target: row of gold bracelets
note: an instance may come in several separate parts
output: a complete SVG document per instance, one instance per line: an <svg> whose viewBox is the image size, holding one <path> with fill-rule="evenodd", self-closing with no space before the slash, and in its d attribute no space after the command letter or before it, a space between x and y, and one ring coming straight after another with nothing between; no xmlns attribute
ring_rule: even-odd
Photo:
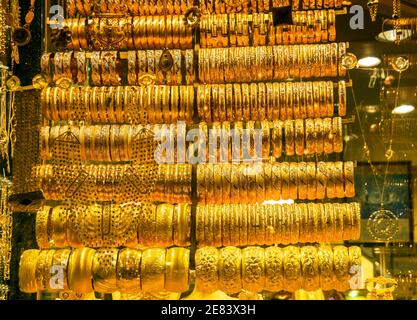
<svg viewBox="0 0 417 320"><path fill-rule="evenodd" d="M46 200L66 200L87 201L91 202L100 201L128 202L133 201L143 201L148 198L154 187L158 169L158 165L128 165L123 164L89 165L62 165L48 164L34 167L33 172L33 178L39 185Z"/></svg>
<svg viewBox="0 0 417 320"><path fill-rule="evenodd" d="M187 248L175 247L167 249L159 248L151 248L143 250L126 248L120 249L103 248L95 250L87 247L74 249L44 250L33 249L24 251L20 259L19 276L19 287L22 292L31 293L42 291L55 292L70 290L77 293L88 293L92 292L109 293L118 291L126 293L153 292L160 292L165 290L171 292L184 292L188 290L189 280L189 267L190 253ZM52 277L57 271L64 276L59 281L53 281Z"/></svg>
<svg viewBox="0 0 417 320"><path fill-rule="evenodd" d="M274 26L273 21L272 13L255 13L251 15L243 14L221 14L202 16L200 23L200 44L202 48L231 47L236 47L253 45L254 46L300 44L328 42L335 41L336 37L335 20L335 10L312 10L310 11L297 11L292 13L293 24Z"/></svg>
<svg viewBox="0 0 417 320"><path fill-rule="evenodd" d="M82 86L65 89L58 87L47 87L42 90L41 97L42 114L45 118L56 121L61 120L86 121L105 123L129 123L133 124L160 123L171 123L180 120L188 122L192 122L194 103L194 86L157 86L151 85L146 87L134 86L100 87L88 87Z"/></svg>
<svg viewBox="0 0 417 320"><path fill-rule="evenodd" d="M284 154L285 156L323 154L339 153L343 151L343 131L342 120L339 116L335 118L321 118L301 120L271 121L249 121L245 123L238 121L232 123L228 122L224 122L220 123L216 122L209 126L205 123L200 123L199 127L205 137L205 141L198 140L193 148L197 150L200 157L206 161L213 163L222 162L239 162L243 159L250 160L260 159L269 160L271 156L275 158L280 158Z"/></svg>
<svg viewBox="0 0 417 320"><path fill-rule="evenodd" d="M68 27L71 34L71 41L66 48L76 50L82 49L87 50L114 50L167 49L192 49L193 41L193 29L185 24L183 15L169 15L167 16L150 16L115 18L91 18L93 19L80 18L66 19L64 24Z"/></svg>
<svg viewBox="0 0 417 320"><path fill-rule="evenodd" d="M342 8L344 4L343 5L343 0L292 0L292 9L294 10L298 10L300 9L305 10L312 9L333 8Z"/></svg>
<svg viewBox="0 0 417 320"><path fill-rule="evenodd" d="M289 205L269 204L234 204L212 205L198 205L196 212L196 239L199 246L213 246L217 247L228 246L267 245L324 242L330 242L359 239L360 233L360 208L358 203L302 203Z"/></svg>
<svg viewBox="0 0 417 320"><path fill-rule="evenodd" d="M283 290L291 292L302 289L309 291L335 289L342 292L349 290L349 280L358 275L361 264L361 251L359 247L332 246L304 246L300 247L292 246L281 248L274 246L264 248L256 246L252 246L242 249L235 247L226 247L219 249L212 247L204 247L197 250L195 255L196 267L196 275L195 284L198 291L209 293L219 290L229 293L236 293L242 290L253 292L270 291L274 292Z"/></svg>
<svg viewBox="0 0 417 320"><path fill-rule="evenodd" d="M197 91L197 111L202 120L209 122L216 121L263 120L267 119L274 120L300 119L326 117L331 117L335 114L334 109L335 100L334 85L332 81L317 81L316 82L246 83L199 85ZM338 115L342 117L346 115L346 83L342 79L338 84L336 96L338 103Z"/></svg>
<svg viewBox="0 0 417 320"><path fill-rule="evenodd" d="M151 77L152 81L157 84L180 85L183 83L189 84L193 84L195 79L194 64L194 55L192 50L170 50L173 60L173 67L164 73L159 66L160 60L163 54L163 50L142 50L140 51L129 51L127 54L127 59L121 59L118 51L97 51L93 52L88 55L84 52L77 52L75 55L73 51L53 53L49 52L42 55L41 62L41 69L44 74L48 76L52 75L52 79L58 84L64 79L71 84L76 83L84 85L88 78L90 84L94 86L106 85L107 86L116 86L125 83L132 85L142 84L147 78ZM125 79L123 70L125 65L124 61L127 61L127 76Z"/></svg>
<svg viewBox="0 0 417 320"><path fill-rule="evenodd" d="M354 182L354 162L294 162L246 164L199 164L197 168L197 195L200 204L245 203L260 203L266 200L279 199L285 200L289 199L312 200L328 198L330 199L337 198L354 197L355 193Z"/></svg>
<svg viewBox="0 0 417 320"><path fill-rule="evenodd" d="M54 248L77 247L85 246L90 247L117 247L124 246L134 248L182 246L190 246L191 215L190 206L186 204L173 205L169 204L162 204L158 205L150 204L126 203L122 205L85 205L79 204L75 206L62 205L53 207L45 206L38 211L36 217L36 238L39 249Z"/></svg>
<svg viewBox="0 0 417 320"><path fill-rule="evenodd" d="M194 63L194 55L193 50L176 50L169 50L173 60L172 68L167 71L162 71L160 67L160 62L164 52L161 50L153 50L129 51L127 54L128 65L127 82L130 85L134 85L141 81L147 74L155 75L155 83L161 84L180 85L183 83L188 84L193 84L195 80Z"/></svg>
<svg viewBox="0 0 417 320"><path fill-rule="evenodd" d="M347 70L339 63L341 58L346 52L346 43L332 43L330 44L292 45L227 48L219 48L203 49L199 50L199 59L198 63L199 71L199 80L204 83L245 82L293 79L316 77L331 77L344 76Z"/></svg>
<svg viewBox="0 0 417 320"><path fill-rule="evenodd" d="M158 176L156 180L154 189L150 196L149 200L171 203L191 203L191 192L192 166L189 164L161 164L159 168Z"/></svg>
<svg viewBox="0 0 417 320"><path fill-rule="evenodd" d="M69 17L75 17L77 13L82 16L89 16L93 14L108 13L123 15L137 15L142 16L163 15L165 14L174 15L184 14L188 8L194 5L194 0L166 0L166 2L162 0L100 0L96 1L88 0L66 0L66 12Z"/></svg>

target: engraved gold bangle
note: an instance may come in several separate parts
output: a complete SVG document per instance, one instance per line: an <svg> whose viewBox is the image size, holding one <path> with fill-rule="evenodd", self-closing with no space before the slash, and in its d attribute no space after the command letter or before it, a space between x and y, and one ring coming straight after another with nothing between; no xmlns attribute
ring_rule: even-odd
<svg viewBox="0 0 417 320"><path fill-rule="evenodd" d="M336 279L334 288L338 291L343 292L349 289L349 282L348 284L349 276L349 258L348 249L343 246L333 246L334 268L335 277Z"/></svg>
<svg viewBox="0 0 417 320"><path fill-rule="evenodd" d="M161 248L151 248L145 250L142 252L141 269L141 290L148 292L161 292L165 287L165 274L166 254L166 250Z"/></svg>
<svg viewBox="0 0 417 320"><path fill-rule="evenodd" d="M301 264L302 274L302 289L309 291L314 291L320 288L319 278L318 261L317 249L312 246L305 246L300 249Z"/></svg>
<svg viewBox="0 0 417 320"><path fill-rule="evenodd" d="M200 291L204 293L212 293L218 289L218 284L219 280L218 275L218 268L219 254L217 249L213 247L205 247L197 250L195 256L195 266L196 275L195 282L196 288Z"/></svg>
<svg viewBox="0 0 417 320"><path fill-rule="evenodd" d="M285 133L285 152L286 156L293 156L295 152L295 134L294 121L290 120L286 120L284 123Z"/></svg>
<svg viewBox="0 0 417 320"><path fill-rule="evenodd" d="M19 269L19 287L20 291L27 293L33 293L38 291L37 283L36 278L36 266L40 251L35 249L31 249L29 250L25 250L22 254L20 258Z"/></svg>
<svg viewBox="0 0 417 320"><path fill-rule="evenodd" d="M93 279L93 283L94 291L104 293L109 293L113 292L117 290L116 281L116 273L118 254L118 249L98 249L95 253L92 266Z"/></svg>
<svg viewBox="0 0 417 320"><path fill-rule="evenodd" d="M120 250L118 255L117 262L117 277L116 281L117 287L120 292L133 294L138 293L141 289L140 267L141 263L142 251L135 249L125 248Z"/></svg>
<svg viewBox="0 0 417 320"><path fill-rule="evenodd" d="M44 249L49 248L49 244L51 239L50 231L48 227L50 224L50 217L52 212L52 208L48 206L44 206L37 212L36 219L35 229L36 237L37 244L40 249Z"/></svg>
<svg viewBox="0 0 417 320"><path fill-rule="evenodd" d="M219 272L219 289L225 292L230 294L240 292L242 287L241 270L242 257L241 253L241 249L234 247L226 247L219 250L218 270Z"/></svg>
<svg viewBox="0 0 417 320"><path fill-rule="evenodd" d="M265 264L264 249L260 247L247 247L242 250L242 289L252 292L259 292L263 290L265 286Z"/></svg>
<svg viewBox="0 0 417 320"><path fill-rule="evenodd" d="M283 264L283 253L281 248L273 246L265 248L265 290L276 292L281 290L284 288L283 283L284 279Z"/></svg>
<svg viewBox="0 0 417 320"><path fill-rule="evenodd" d="M283 249L283 253L284 259L283 257L284 283L284 289L290 292L293 292L301 288L301 273L300 252L300 248L292 246L288 246Z"/></svg>
<svg viewBox="0 0 417 320"><path fill-rule="evenodd" d="M334 289L334 284L335 278L334 280L333 252L331 247L327 245L321 246L317 249L318 263L319 271L319 276L320 288L326 291Z"/></svg>

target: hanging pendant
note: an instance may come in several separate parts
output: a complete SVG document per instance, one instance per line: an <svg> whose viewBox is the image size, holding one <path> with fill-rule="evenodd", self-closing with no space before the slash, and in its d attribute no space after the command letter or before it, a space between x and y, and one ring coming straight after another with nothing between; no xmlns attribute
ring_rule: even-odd
<svg viewBox="0 0 417 320"><path fill-rule="evenodd" d="M373 238L377 240L383 241L387 241L392 240L399 230L399 223L398 218L395 214L388 210L381 208L381 209L373 212L370 216L368 220L367 226L369 231Z"/></svg>
<svg viewBox="0 0 417 320"><path fill-rule="evenodd" d="M165 49L162 53L159 60L159 68L162 72L166 73L170 71L172 69L174 62L172 55L168 49Z"/></svg>

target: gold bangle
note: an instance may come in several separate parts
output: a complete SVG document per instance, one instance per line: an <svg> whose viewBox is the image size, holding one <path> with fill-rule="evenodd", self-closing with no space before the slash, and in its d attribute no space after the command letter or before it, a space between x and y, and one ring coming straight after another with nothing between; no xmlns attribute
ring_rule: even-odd
<svg viewBox="0 0 417 320"><path fill-rule="evenodd" d="M351 218L350 209L347 205L342 203L338 205L339 211L343 224L342 230L338 231L341 232L341 236L343 240L352 240L350 239L352 228L352 222L353 222Z"/></svg>
<svg viewBox="0 0 417 320"><path fill-rule="evenodd" d="M285 131L285 155L288 156L292 156L294 155L295 143L295 134L294 121L290 120L286 120L284 123Z"/></svg>
<svg viewBox="0 0 417 320"><path fill-rule="evenodd" d="M290 192L290 181L289 176L290 166L288 162L283 162L280 164L281 178L281 199L286 200L290 199L289 198Z"/></svg>
<svg viewBox="0 0 417 320"><path fill-rule="evenodd" d="M334 241L342 241L343 239L343 234L344 216L341 208L341 204L337 203L333 203L333 204L329 210L331 214L333 213L335 223L334 224L334 233L335 237Z"/></svg>
<svg viewBox="0 0 417 320"><path fill-rule="evenodd" d="M157 206L155 227L156 229L156 235L155 239L156 241L154 245L158 247L168 247L173 245L173 220L174 206L171 204L161 204Z"/></svg>
<svg viewBox="0 0 417 320"><path fill-rule="evenodd" d="M52 208L48 206L44 206L37 212L35 229L36 237L37 244L40 249L44 249L49 248L50 244L51 237L49 228L48 228L50 224L50 219L52 211Z"/></svg>
<svg viewBox="0 0 417 320"><path fill-rule="evenodd" d="M239 226L239 242L240 246L244 246L248 245L248 227L249 213L248 213L250 205L244 204L238 204L238 209L240 213Z"/></svg>
<svg viewBox="0 0 417 320"><path fill-rule="evenodd" d="M135 249L125 248L120 250L118 255L117 262L117 277L116 281L117 287L120 292L133 294L138 293L141 289L140 267L141 263L142 251Z"/></svg>
<svg viewBox="0 0 417 320"><path fill-rule="evenodd" d="M295 151L296 155L300 156L304 155L304 121L302 120L295 120Z"/></svg>
<svg viewBox="0 0 417 320"><path fill-rule="evenodd" d="M289 198L292 199L297 199L298 197L298 186L299 182L298 175L298 163L296 162L291 162L289 165Z"/></svg>
<svg viewBox="0 0 417 320"><path fill-rule="evenodd" d="M256 245L257 243L256 233L257 223L257 216L256 205L254 204L249 204L248 207L248 212L247 227L248 225L247 232L247 244L250 245Z"/></svg>
<svg viewBox="0 0 417 320"><path fill-rule="evenodd" d="M246 165L244 164L239 164L239 168L238 172L239 178L239 193L240 203L248 203L248 181L246 173L245 174L246 169Z"/></svg>
<svg viewBox="0 0 417 320"><path fill-rule="evenodd" d="M22 254L20 258L19 269L19 290L25 293L33 293L38 291L37 283L36 278L36 266L40 251L35 249L31 249L29 250L25 250Z"/></svg>
<svg viewBox="0 0 417 320"><path fill-rule="evenodd" d="M347 108L346 101L346 84L344 80L340 80L338 84L338 112L339 116L344 117L346 114L346 106Z"/></svg>
<svg viewBox="0 0 417 320"><path fill-rule="evenodd" d="M352 161L348 161L344 163L344 175L345 193L346 197L354 197L355 195L354 173L354 164Z"/></svg>
<svg viewBox="0 0 417 320"><path fill-rule="evenodd" d="M256 178L257 172L257 168L249 165L246 165L244 171L242 172L243 176L245 176L247 184L247 202L250 203L256 203L257 201L257 196L256 192L257 188L257 183Z"/></svg>
<svg viewBox="0 0 417 320"><path fill-rule="evenodd" d="M350 208L351 218L351 226L352 226L350 238L352 240L358 240L360 239L361 225L361 209L359 203L355 202L349 204Z"/></svg>
<svg viewBox="0 0 417 320"><path fill-rule="evenodd" d="M349 287L349 258L348 249L343 246L334 246L333 249L334 264L335 282L334 289L340 292L348 291Z"/></svg>
<svg viewBox="0 0 417 320"><path fill-rule="evenodd" d="M303 246L300 251L301 260L302 278L302 289L309 291L314 291L320 289L319 276L319 269L317 249L312 246Z"/></svg>
<svg viewBox="0 0 417 320"><path fill-rule="evenodd" d="M327 168L326 163L322 162L317 163L316 174L316 188L317 186L316 193L316 199L324 199L326 195L327 177Z"/></svg>
<svg viewBox="0 0 417 320"><path fill-rule="evenodd" d="M284 281L284 289L290 292L293 292L301 288L301 273L300 252L300 248L293 246L288 246L283 249L283 259Z"/></svg>
<svg viewBox="0 0 417 320"><path fill-rule="evenodd" d="M265 195L265 200L270 200L274 199L274 192L272 182L272 164L267 162L263 164L264 175Z"/></svg>
<svg viewBox="0 0 417 320"><path fill-rule="evenodd" d="M339 153L343 151L343 133L342 118L340 117L336 117L332 119L333 142L333 151L337 153Z"/></svg>
<svg viewBox="0 0 417 320"><path fill-rule="evenodd" d="M195 283L197 290L204 293L212 293L218 289L218 284L219 280L218 275L218 268L219 254L217 249L213 247L205 247L197 250L195 256L195 270L196 274Z"/></svg>
<svg viewBox="0 0 417 320"><path fill-rule="evenodd" d="M188 290L189 278L189 260L190 252L187 248L175 247L167 250L166 255L165 282L165 290L172 292L184 292Z"/></svg>
<svg viewBox="0 0 417 320"><path fill-rule="evenodd" d="M216 213L216 217L220 217L217 219L221 219L221 228L222 242L223 246L229 246L231 243L231 234L230 236L231 231L230 227L231 221L231 213L228 206L221 206L217 209L220 210Z"/></svg>
<svg viewBox="0 0 417 320"><path fill-rule="evenodd" d="M282 129L283 125L282 121L278 120L274 120L273 122L272 137L272 151L273 157L278 158L282 157Z"/></svg>
<svg viewBox="0 0 417 320"><path fill-rule="evenodd" d="M281 248L273 246L265 248L265 290L276 292L281 290L284 288L283 284L284 280L283 265L283 253Z"/></svg>
<svg viewBox="0 0 417 320"><path fill-rule="evenodd" d="M67 221L66 210L61 210L61 206L57 206L52 209L50 218L51 220L51 235L53 247L62 248L67 246L67 242L66 238L67 232Z"/></svg>
<svg viewBox="0 0 417 320"><path fill-rule="evenodd" d="M242 213L238 204L233 204L229 206L231 214L230 215L230 245L233 246L239 246L240 244L240 218L242 214Z"/></svg>
<svg viewBox="0 0 417 320"><path fill-rule="evenodd" d="M243 83L241 84L242 94L242 104L243 120L246 121L250 121L252 116L251 112L250 97L250 93L249 86L247 83Z"/></svg>
<svg viewBox="0 0 417 320"><path fill-rule="evenodd" d="M92 272L92 268L95 250L90 248L78 248L73 250L70 256L68 266L68 285L70 290L79 293L89 293L94 291L92 280L93 277Z"/></svg>
<svg viewBox="0 0 417 320"><path fill-rule="evenodd" d="M224 205L217 205L211 206L208 208L212 211L209 213L211 216L209 223L213 224L212 225L211 230L213 234L213 243L207 245L212 245L216 247L221 247L223 242L223 231L227 231L228 230L223 230L222 217L222 206L227 206L223 204Z"/></svg>
<svg viewBox="0 0 417 320"><path fill-rule="evenodd" d="M280 216L281 220L281 243L286 244L292 243L291 242L291 227L292 217L290 213L290 210L289 205L285 204L281 206L281 212Z"/></svg>
<svg viewBox="0 0 417 320"><path fill-rule="evenodd" d="M71 253L71 249L62 249L54 251L52 262L50 273L54 273L56 269L63 277L55 278L54 282L49 285L50 289L49 290L53 292L61 291L65 290L69 290L68 285L68 280L67 271L69 259ZM51 281L52 282L52 278Z"/></svg>
<svg viewBox="0 0 417 320"><path fill-rule="evenodd" d="M213 211L215 210L216 206L217 205L212 204L208 204L210 205L207 205L204 213L205 217L204 218L204 241L207 246L213 246L214 240L214 233L213 229L214 225L213 220Z"/></svg>
<svg viewBox="0 0 417 320"><path fill-rule="evenodd" d="M294 204L292 204L290 208L291 208L291 216L292 220L291 225L291 243L299 243L300 238L299 233L300 235L301 212L301 211L298 205Z"/></svg>
<svg viewBox="0 0 417 320"><path fill-rule="evenodd" d="M166 254L166 250L162 248L150 248L142 251L141 270L141 289L146 292L160 292L164 290L165 284L165 274Z"/></svg>
<svg viewBox="0 0 417 320"><path fill-rule="evenodd" d="M197 244L199 247L204 246L206 245L205 240L205 212L207 209L207 205L202 205L198 204L197 206L196 213L196 238Z"/></svg>
<svg viewBox="0 0 417 320"><path fill-rule="evenodd" d="M118 256L118 249L98 249L95 253L92 266L93 282L94 292L109 293L117 291L116 280L116 272Z"/></svg>
<svg viewBox="0 0 417 320"><path fill-rule="evenodd" d="M305 162L299 162L297 168L298 166L298 199L303 200L307 199L308 192L308 188L307 169L307 163Z"/></svg>
<svg viewBox="0 0 417 320"><path fill-rule="evenodd" d="M339 161L335 162L334 163L334 167L335 173L334 171L335 181L335 187L336 197L339 198L343 198L345 197L344 178L344 166L343 162Z"/></svg>
<svg viewBox="0 0 417 320"><path fill-rule="evenodd" d="M264 249L260 247L255 246L253 247L247 247L242 250L242 289L252 292L259 292L263 290L265 286L265 264Z"/></svg>
<svg viewBox="0 0 417 320"><path fill-rule="evenodd" d="M316 164L313 162L308 162L307 165L307 197L309 200L313 200L317 199L317 189L316 170Z"/></svg>
<svg viewBox="0 0 417 320"><path fill-rule="evenodd" d="M240 292L242 287L241 276L241 266L242 260L241 249L234 247L226 247L219 250L218 270L219 272L219 290L231 294L235 293Z"/></svg>
<svg viewBox="0 0 417 320"><path fill-rule="evenodd" d="M324 119L323 120L323 129L324 149L324 153L327 154L333 153L334 149L333 148L333 136L332 123L332 119L330 118L326 118Z"/></svg>
<svg viewBox="0 0 417 320"><path fill-rule="evenodd" d="M305 243L309 241L309 235L310 229L308 212L308 208L306 203L300 203L298 204L297 204L300 210L300 231L299 242L301 243Z"/></svg>
<svg viewBox="0 0 417 320"><path fill-rule="evenodd" d="M36 265L36 273L35 271L36 278L36 282L37 290L42 291L51 289L51 268L53 260L53 257L55 250L41 250L37 258Z"/></svg>
<svg viewBox="0 0 417 320"><path fill-rule="evenodd" d="M334 289L334 279L333 252L331 246L326 245L324 246L320 246L317 251L318 260L320 288L325 291L328 291Z"/></svg>
<svg viewBox="0 0 417 320"><path fill-rule="evenodd" d="M191 220L191 207L187 204L176 204L174 211L174 217L175 217L173 226L174 230L174 245L179 246L187 246L190 244Z"/></svg>

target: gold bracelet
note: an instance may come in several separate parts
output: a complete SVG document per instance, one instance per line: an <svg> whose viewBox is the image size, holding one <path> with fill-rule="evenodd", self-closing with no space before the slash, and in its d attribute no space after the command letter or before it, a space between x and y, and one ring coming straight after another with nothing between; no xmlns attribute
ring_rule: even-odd
<svg viewBox="0 0 417 320"><path fill-rule="evenodd" d="M278 158L282 157L282 129L283 125L282 121L278 120L274 120L273 123L272 135L271 139L272 145L272 153L273 157Z"/></svg>
<svg viewBox="0 0 417 320"><path fill-rule="evenodd" d="M217 211L216 216L219 219L221 219L221 228L222 242L223 246L229 246L231 243L231 234L230 236L231 230L230 231L231 223L231 213L228 206L220 206Z"/></svg>
<svg viewBox="0 0 417 320"><path fill-rule="evenodd" d="M239 194L240 202L243 203L248 203L248 183L247 174L245 173L246 169L246 165L244 164L239 164L239 168L238 172L239 178Z"/></svg>
<svg viewBox="0 0 417 320"><path fill-rule="evenodd" d="M36 264L36 273L35 271L36 277L37 289L41 291L47 290L51 289L50 285L51 283L51 273L50 269L52 265L54 250L42 250L39 254Z"/></svg>
<svg viewBox="0 0 417 320"><path fill-rule="evenodd" d="M51 220L51 235L53 247L62 248L67 246L67 238L66 240L67 232L67 219L66 210L61 210L61 206L57 206L52 209L50 218Z"/></svg>
<svg viewBox="0 0 417 320"><path fill-rule="evenodd" d="M292 216L290 210L289 205L285 204L281 206L281 213L280 217L281 221L281 243L286 244L292 243L291 242L291 230Z"/></svg>
<svg viewBox="0 0 417 320"><path fill-rule="evenodd" d="M253 247L247 247L242 250L242 289L252 292L259 292L263 290L265 286L265 262L264 249L260 247L255 246Z"/></svg>
<svg viewBox="0 0 417 320"><path fill-rule="evenodd" d="M162 248L152 248L144 250L142 253L141 268L141 289L146 292L160 292L164 290L165 284L165 274L166 254L166 250Z"/></svg>
<svg viewBox="0 0 417 320"><path fill-rule="evenodd" d="M225 247L219 250L218 270L219 274L219 290L231 294L235 293L240 292L242 288L241 269L242 258L241 249L234 247Z"/></svg>
<svg viewBox="0 0 417 320"><path fill-rule="evenodd" d="M44 249L49 248L51 238L50 235L50 231L48 227L49 225L52 208L48 206L44 206L37 212L36 219L36 224L35 228L36 238L37 244L40 249Z"/></svg>
<svg viewBox="0 0 417 320"><path fill-rule="evenodd" d="M22 254L20 258L19 271L19 290L25 293L33 293L38 291L36 279L36 267L37 261L40 251L35 249L31 249L29 250L25 250Z"/></svg>
<svg viewBox="0 0 417 320"><path fill-rule="evenodd" d="M308 188L307 169L307 163L305 162L299 162L297 168L298 166L298 199L303 200L307 199L308 192Z"/></svg>
<svg viewBox="0 0 417 320"><path fill-rule="evenodd" d="M284 123L285 131L285 155L288 156L292 156L294 155L295 143L295 134L294 121L290 120L286 120Z"/></svg>
<svg viewBox="0 0 417 320"><path fill-rule="evenodd" d="M290 211L292 221L291 222L291 240L290 238L291 243L299 243L299 239L301 218L301 211L298 205L294 204L293 203L290 207L291 211L291 213Z"/></svg>
<svg viewBox="0 0 417 320"><path fill-rule="evenodd" d="M264 176L265 194L265 200L270 200L274 199L274 192L272 184L272 164L267 162L263 165L264 172Z"/></svg>
<svg viewBox="0 0 417 320"><path fill-rule="evenodd" d="M213 247L205 247L197 250L195 256L195 270L196 274L195 283L197 290L198 290L204 293L212 293L218 289L218 284L219 280L218 275L218 268L219 254L217 249Z"/></svg>
<svg viewBox="0 0 417 320"><path fill-rule="evenodd" d="M334 285L335 279L334 280L333 253L332 249L330 245L320 246L317 250L318 262L319 272L319 276L320 288L325 291L328 291L334 289Z"/></svg>
<svg viewBox="0 0 417 320"><path fill-rule="evenodd" d="M247 229L247 241L248 245L256 245L257 243L256 233L257 223L257 216L256 205L254 204L250 204L248 205L248 209L247 216L248 214L247 224L248 228Z"/></svg>
<svg viewBox="0 0 417 320"><path fill-rule="evenodd" d="M51 268L60 268L57 270L62 270L62 276L57 279L55 277L54 282L54 284L50 283L50 291L55 292L66 290L69 290L68 285L68 280L67 271L69 259L71 253L71 249L59 249L61 250L56 250L53 255L52 264Z"/></svg>
<svg viewBox="0 0 417 320"><path fill-rule="evenodd" d="M333 249L334 265L335 283L334 287L337 291L342 292L349 290L349 258L348 249L343 246L334 246Z"/></svg>
<svg viewBox="0 0 417 320"><path fill-rule="evenodd" d="M173 245L173 222L174 206L171 204L161 204L157 206L155 227L156 229L156 241L154 245L158 247L168 247Z"/></svg>
<svg viewBox="0 0 417 320"><path fill-rule="evenodd" d="M216 247L221 247L223 244L223 239L225 235L223 233L224 231L228 232L226 231L228 230L223 230L222 217L222 206L227 206L223 204L224 205L218 205L210 206L209 208L211 217L210 222L212 225L211 230L213 234L213 243L207 245L212 245Z"/></svg>
<svg viewBox="0 0 417 320"><path fill-rule="evenodd" d="M200 246L204 246L206 245L205 240L205 212L207 209L207 205L202 205L198 204L196 210L196 237L197 245Z"/></svg>
<svg viewBox="0 0 417 320"><path fill-rule="evenodd" d="M350 208L351 218L351 225L352 227L350 237L351 240L358 240L360 239L361 225L361 209L359 203L355 202L349 204Z"/></svg>
<svg viewBox="0 0 417 320"><path fill-rule="evenodd" d="M309 291L314 291L320 289L319 276L319 267L317 249L312 246L303 246L300 251L301 260L302 278L302 289Z"/></svg>
<svg viewBox="0 0 417 320"><path fill-rule="evenodd" d="M308 162L307 165L307 197L309 200L313 200L317 199L317 189L316 170L316 164L313 162Z"/></svg>
<svg viewBox="0 0 417 320"><path fill-rule="evenodd" d="M352 240L350 239L352 228L352 220L349 208L346 204L339 204L338 207L342 222L343 225L341 230L338 231L342 234L341 236L343 240Z"/></svg>
<svg viewBox="0 0 417 320"><path fill-rule="evenodd" d="M300 229L299 242L301 243L305 243L309 241L309 236L310 228L309 223L308 208L306 203L300 203L296 205L298 205L300 212Z"/></svg>
<svg viewBox="0 0 417 320"><path fill-rule="evenodd" d="M330 118L324 118L323 121L323 129L324 149L324 153L327 154L333 153L334 150L333 145L333 141L334 135L333 137L332 123L332 119Z"/></svg>
<svg viewBox="0 0 417 320"><path fill-rule="evenodd" d="M165 290L172 292L184 292L188 290L189 278L189 264L190 252L187 248L175 247L173 248L169 248L166 253L166 259L165 282Z"/></svg>
<svg viewBox="0 0 417 320"><path fill-rule="evenodd" d="M344 180L344 166L343 162L339 161L335 162L334 161L334 166L335 174L334 172L335 178L335 187L336 197L339 198L343 198L345 197Z"/></svg>
<svg viewBox="0 0 417 320"><path fill-rule="evenodd" d="M176 204L174 211L174 222L173 226L174 230L174 245L179 246L187 246L190 244L191 230L191 207L187 204Z"/></svg>
<svg viewBox="0 0 417 320"><path fill-rule="evenodd" d="M333 142L333 152L339 153L343 151L343 133L342 118L340 117L336 117L332 119Z"/></svg>
<svg viewBox="0 0 417 320"><path fill-rule="evenodd" d="M338 84L338 113L340 117L344 117L346 114L346 106L347 108L346 101L346 84L344 80L340 80Z"/></svg>
<svg viewBox="0 0 417 320"><path fill-rule="evenodd" d="M283 256L283 250L278 247L273 246L265 248L265 290L276 292L281 290L285 288L284 285Z"/></svg>
<svg viewBox="0 0 417 320"><path fill-rule="evenodd" d="M290 183L289 174L290 166L288 162L282 162L281 164L280 162L281 180L281 199L286 200L290 199L289 198L290 193L289 186L290 188Z"/></svg>
<svg viewBox="0 0 417 320"><path fill-rule="evenodd" d="M293 292L301 288L301 280L302 276L301 272L300 253L300 248L293 246L288 246L283 249L283 260L284 282L284 289L290 292Z"/></svg>
<svg viewBox="0 0 417 320"><path fill-rule="evenodd" d="M92 267L94 258L95 250L90 248L78 248L73 250L70 256L68 266L68 286L70 290L79 293L89 293L94 291L92 279L93 278L92 271Z"/></svg>
<svg viewBox="0 0 417 320"><path fill-rule="evenodd" d="M118 249L98 249L95 253L92 266L93 280L94 292L109 293L117 291L116 280L116 272L118 256Z"/></svg>
<svg viewBox="0 0 417 320"><path fill-rule="evenodd" d="M346 197L354 197L355 195L354 173L354 164L352 161L348 161L344 163L344 177L345 193Z"/></svg>
<svg viewBox="0 0 417 320"><path fill-rule="evenodd" d="M324 199L326 195L327 177L327 172L328 174L326 163L322 162L317 163L316 174L316 188L317 186L316 193L316 199Z"/></svg>
<svg viewBox="0 0 417 320"><path fill-rule="evenodd" d="M213 246L214 240L214 233L213 229L214 225L213 220L213 211L215 210L216 206L217 205L211 204L210 204L206 206L204 221L204 241L207 246Z"/></svg>
<svg viewBox="0 0 417 320"><path fill-rule="evenodd" d="M296 162L291 162L289 165L289 198L292 199L297 199L298 197L298 186L299 182L298 171L298 163Z"/></svg>
<svg viewBox="0 0 417 320"><path fill-rule="evenodd" d="M135 249L125 248L120 250L118 255L117 262L117 277L116 281L117 287L120 292L134 294L140 292L141 288L140 266L141 264L142 251Z"/></svg>

